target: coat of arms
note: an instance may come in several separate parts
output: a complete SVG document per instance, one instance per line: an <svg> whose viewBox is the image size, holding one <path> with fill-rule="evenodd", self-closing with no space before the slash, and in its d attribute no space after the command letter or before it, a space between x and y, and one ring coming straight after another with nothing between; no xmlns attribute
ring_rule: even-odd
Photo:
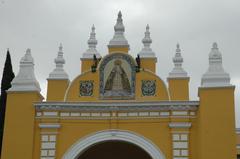
<svg viewBox="0 0 240 159"><path fill-rule="evenodd" d="M154 80L142 80L142 87L141 85L142 95L145 96L154 96L156 91L156 81Z"/></svg>
<svg viewBox="0 0 240 159"><path fill-rule="evenodd" d="M93 92L93 81L88 80L86 81L80 81L80 96L92 96Z"/></svg>

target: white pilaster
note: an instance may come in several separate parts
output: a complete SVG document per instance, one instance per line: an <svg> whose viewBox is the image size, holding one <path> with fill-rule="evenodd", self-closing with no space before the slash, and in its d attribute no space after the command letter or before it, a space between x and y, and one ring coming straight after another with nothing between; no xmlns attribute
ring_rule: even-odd
<svg viewBox="0 0 240 159"><path fill-rule="evenodd" d="M175 130L172 131L172 152L173 159L188 159L189 157L189 130L191 126L191 123L182 122L179 122L175 123L169 123L169 127Z"/></svg>
<svg viewBox="0 0 240 159"><path fill-rule="evenodd" d="M45 123L43 124L39 124L39 128L41 129L41 140L40 155L40 159L55 159L56 155L57 147L57 141L58 129L60 128L60 124L56 123Z"/></svg>

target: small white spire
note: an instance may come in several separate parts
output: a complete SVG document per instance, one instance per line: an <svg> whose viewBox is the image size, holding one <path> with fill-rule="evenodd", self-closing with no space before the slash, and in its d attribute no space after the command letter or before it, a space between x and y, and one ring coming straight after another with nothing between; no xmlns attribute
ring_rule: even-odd
<svg viewBox="0 0 240 159"><path fill-rule="evenodd" d="M114 27L114 31L115 31L113 38L110 41L108 46L109 48L114 47L129 47L128 41L126 39L124 35L125 28L123 24L122 15L121 11L119 11L117 21Z"/></svg>
<svg viewBox="0 0 240 159"><path fill-rule="evenodd" d="M182 68L183 59L181 55L181 51L179 43L176 46L176 52L174 57L173 58L174 67L172 71L169 73L169 77L167 78L188 78L187 72Z"/></svg>
<svg viewBox="0 0 240 159"><path fill-rule="evenodd" d="M201 86L204 87L216 87L231 86L230 82L230 78L229 74L224 71L222 64L222 56L220 51L219 51L217 43L213 43L211 51L209 54L209 67L207 71L202 77Z"/></svg>
<svg viewBox="0 0 240 159"><path fill-rule="evenodd" d="M91 29L90 38L89 36L88 44L89 48L86 50L87 51L83 53L83 55L82 59L92 59L94 54L95 54L97 58L101 58L101 57L100 53L96 50L97 41L96 39L95 26L93 25Z"/></svg>
<svg viewBox="0 0 240 159"><path fill-rule="evenodd" d="M156 58L155 54L152 50L150 46L152 42L152 40L150 36L149 26L147 23L144 39L143 37L142 42L144 46L143 48L139 53L140 58Z"/></svg>
<svg viewBox="0 0 240 159"><path fill-rule="evenodd" d="M27 91L25 92L31 91L35 91L40 92L41 90L38 82L35 77L34 70L34 61L31 55L31 51L32 50L28 49L26 50L26 54L21 58L20 63L19 73L17 75L13 80L11 84L12 84L12 87L8 90L11 91Z"/></svg>
<svg viewBox="0 0 240 159"><path fill-rule="evenodd" d="M68 76L66 72L64 71L63 66L65 63L65 61L63 57L63 48L61 42L60 44L58 54L54 61L56 65L56 68L49 74L49 78L47 79L68 79Z"/></svg>

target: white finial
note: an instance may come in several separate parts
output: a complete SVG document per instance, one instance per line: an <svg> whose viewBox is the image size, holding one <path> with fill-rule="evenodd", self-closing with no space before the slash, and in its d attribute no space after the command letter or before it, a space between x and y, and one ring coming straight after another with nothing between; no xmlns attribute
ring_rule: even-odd
<svg viewBox="0 0 240 159"><path fill-rule="evenodd" d="M108 46L109 48L114 47L129 47L128 41L126 39L124 35L125 28L123 24L122 15L121 11L119 11L117 21L114 27L114 31L115 31L113 38L110 41Z"/></svg>
<svg viewBox="0 0 240 159"><path fill-rule="evenodd" d="M218 49L218 46L216 42L214 42L212 46L212 49Z"/></svg>
<svg viewBox="0 0 240 159"><path fill-rule="evenodd" d="M25 92L31 91L35 91L40 92L41 90L38 82L35 77L34 70L34 61L31 55L31 50L27 48L26 53L21 59L20 62L20 67L19 72L15 78L13 80L11 84L12 84L12 87L8 90L11 91L27 91Z"/></svg>
<svg viewBox="0 0 240 159"><path fill-rule="evenodd" d="M54 61L55 61L56 67L49 75L49 78L47 79L68 79L68 76L66 72L64 71L63 66L65 63L65 61L63 57L63 50L62 52L63 48L61 42L60 44L58 54Z"/></svg>
<svg viewBox="0 0 240 159"><path fill-rule="evenodd" d="M201 86L204 87L216 87L231 86L230 82L230 78L229 74L224 71L222 64L222 56L220 51L219 51L217 43L213 43L211 51L209 54L209 67L207 71L202 77Z"/></svg>
<svg viewBox="0 0 240 159"><path fill-rule="evenodd" d="M176 52L174 57L173 58L174 67L172 71L169 73L169 77L167 78L188 78L187 72L182 68L183 59L181 55L181 51L179 43L176 46Z"/></svg>
<svg viewBox="0 0 240 159"><path fill-rule="evenodd" d="M144 46L143 48L139 53L140 58L156 58L155 54L150 47L150 46L152 42L152 40L150 36L149 25L147 25L146 28L145 35L143 39L142 38L142 42Z"/></svg>
<svg viewBox="0 0 240 159"><path fill-rule="evenodd" d="M62 43L60 43L59 50L59 52L62 52L63 48Z"/></svg>
<svg viewBox="0 0 240 159"><path fill-rule="evenodd" d="M182 53L181 52L180 45L181 44L177 43L176 48L176 52Z"/></svg>
<svg viewBox="0 0 240 159"><path fill-rule="evenodd" d="M95 30L95 26L93 25L91 29L92 29L91 34L90 32L90 37L88 41L89 48L95 49L97 44L96 35Z"/></svg>
<svg viewBox="0 0 240 159"><path fill-rule="evenodd" d="M90 38L89 36L88 44L89 48L87 49L85 53L83 53L83 55L82 59L92 59L94 54L95 54L97 58L101 58L101 56L96 49L97 42L96 38L95 27L94 24L91 29Z"/></svg>

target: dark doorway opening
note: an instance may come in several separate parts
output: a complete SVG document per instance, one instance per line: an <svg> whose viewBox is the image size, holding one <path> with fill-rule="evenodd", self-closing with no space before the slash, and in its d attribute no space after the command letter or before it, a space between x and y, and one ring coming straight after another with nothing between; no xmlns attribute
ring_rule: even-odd
<svg viewBox="0 0 240 159"><path fill-rule="evenodd" d="M90 147L77 158L80 159L152 159L148 153L146 152L141 148L133 144L127 142L119 141L106 141L108 142L99 143Z"/></svg>

